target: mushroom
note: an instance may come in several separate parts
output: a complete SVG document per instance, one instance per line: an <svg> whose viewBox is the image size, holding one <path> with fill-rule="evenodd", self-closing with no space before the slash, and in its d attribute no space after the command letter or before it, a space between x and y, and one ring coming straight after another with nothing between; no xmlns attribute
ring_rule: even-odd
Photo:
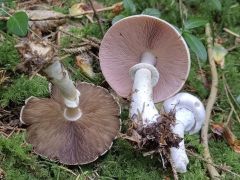
<svg viewBox="0 0 240 180"><path fill-rule="evenodd" d="M141 123L144 127L152 123L156 122L160 115L154 104L154 103L162 101L170 97L180 90L185 82L189 72L190 66L190 58L189 51L185 42L180 33L171 25L165 21L151 16L143 15L135 15L123 19L114 24L106 33L101 43L99 55L100 57L100 64L104 77L109 84L117 93L119 95L126 98L131 96L130 117L133 121L137 118L137 122Z"/></svg>
<svg viewBox="0 0 240 180"><path fill-rule="evenodd" d="M163 107L165 112L169 113L171 111L175 111L176 123L172 129L174 133L176 133L179 137L184 138L184 133L186 133L193 134L198 132L201 128L204 122L205 118L205 109L203 105L200 100L196 97L190 94L186 93L178 93L178 94L164 101ZM179 144L179 148L172 147L170 150L171 157L175 166L177 172L183 173L187 171L187 165L189 162L185 149L184 140L182 140Z"/></svg>
<svg viewBox="0 0 240 180"><path fill-rule="evenodd" d="M34 59L38 62L45 62L41 70L46 77L50 80L53 85L51 89L51 98L42 98L30 97L21 111L20 118L21 122L27 125L27 142L33 145L34 151L38 154L46 157L52 160L56 160L64 164L72 165L89 163L95 160L106 152L112 146L112 142L116 137L120 129L120 122L119 115L120 111L119 106L112 95L110 95L106 89L90 84L78 82L75 86L64 67L60 62L58 57L53 53L48 53L51 48L40 43L34 43L32 42L21 45L22 52L26 53L22 55L29 61Z"/></svg>

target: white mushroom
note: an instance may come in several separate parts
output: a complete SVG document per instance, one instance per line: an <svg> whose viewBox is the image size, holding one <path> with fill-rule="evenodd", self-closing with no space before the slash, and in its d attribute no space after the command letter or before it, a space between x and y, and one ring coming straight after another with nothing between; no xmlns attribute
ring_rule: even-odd
<svg viewBox="0 0 240 180"><path fill-rule="evenodd" d="M173 132L180 136L178 137L184 138L184 134L188 133L191 134L197 133L201 128L204 122L205 118L205 109L202 103L199 99L192 95L187 93L178 93L178 94L172 97L165 101L163 107L165 112L169 113L171 111L175 111L176 123L174 127L172 128ZM170 149L171 157L176 168L177 172L183 173L187 171L187 165L189 162L185 149L184 140L182 140L179 144L179 148L174 147Z"/></svg>

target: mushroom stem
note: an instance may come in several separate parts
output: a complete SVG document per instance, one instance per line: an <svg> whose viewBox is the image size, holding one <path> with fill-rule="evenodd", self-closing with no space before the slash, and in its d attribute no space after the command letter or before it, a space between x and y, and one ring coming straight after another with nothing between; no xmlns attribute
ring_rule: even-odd
<svg viewBox="0 0 240 180"><path fill-rule="evenodd" d="M142 56L141 63L137 64L130 69L130 73L134 81L132 91L132 96L130 112L130 116L132 120L139 120L139 118L142 122L143 126L147 126L148 124L156 122L158 117L160 116L158 111L155 106L153 100L153 87L157 84L159 77L159 75L157 69L153 66L156 62L156 60L154 56L150 53L149 52L145 52Z"/></svg>
<svg viewBox="0 0 240 180"><path fill-rule="evenodd" d="M79 101L80 93L76 88L73 82L70 78L67 71L64 67L59 61L60 60L56 60L56 61L47 67L43 70L44 72L53 84L55 84L60 90L62 96L64 100L65 106L66 104L66 109L64 110L64 114L65 118L71 121L74 121L80 118L82 114L80 109L79 108Z"/></svg>
<svg viewBox="0 0 240 180"><path fill-rule="evenodd" d="M201 128L205 119L205 109L203 105L199 99L194 96L187 93L180 93L172 97L164 102L164 108L165 112L169 113L171 111L175 111L176 124L172 127L172 131L179 136L179 137L184 138L184 133L187 133L192 134L198 132ZM170 149L170 153L177 172L183 173L187 171L187 165L189 162L185 149L184 140L182 140L179 144L179 148L174 147Z"/></svg>

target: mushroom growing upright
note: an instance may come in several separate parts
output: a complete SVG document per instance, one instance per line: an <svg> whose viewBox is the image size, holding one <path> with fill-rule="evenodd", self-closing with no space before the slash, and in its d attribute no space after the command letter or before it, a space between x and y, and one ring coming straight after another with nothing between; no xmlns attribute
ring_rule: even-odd
<svg viewBox="0 0 240 180"><path fill-rule="evenodd" d="M130 116L132 120L137 120L138 123L146 126L157 121L159 115L158 111L155 107L154 102L160 102L170 97L180 90L185 82L189 72L190 64L190 58L189 51L185 42L180 33L171 25L165 21L151 16L143 15L135 15L123 19L114 24L106 33L102 41L100 48L100 63L103 74L105 78L112 88L122 97L131 97Z"/></svg>
<svg viewBox="0 0 240 180"><path fill-rule="evenodd" d="M106 152L111 146L113 141L119 132L120 126L119 114L120 110L117 103L107 90L90 84L77 82L75 86L64 67L60 62L53 49L43 42L23 42L18 47L25 60L24 67L32 67L35 69L41 69L42 74L46 76L53 84L51 91L51 98L43 98L29 97L21 111L20 118L21 122L27 125L27 142L33 145L33 148L36 153L41 155L68 165L83 164L90 163Z"/></svg>
<svg viewBox="0 0 240 180"><path fill-rule="evenodd" d="M199 99L192 95L187 93L178 93L178 94L172 97L165 101L163 107L165 112L169 113L169 112L173 111L175 112L176 122L175 126L173 128L173 132L178 135L180 136L178 137L184 138L184 133L186 133L193 134L198 132L201 128L204 122L205 118L205 109L203 105ZM182 140L179 144L179 148L172 147L170 150L171 155L172 159L177 171L182 173L186 172L187 165L189 161L187 155L185 151L184 140Z"/></svg>

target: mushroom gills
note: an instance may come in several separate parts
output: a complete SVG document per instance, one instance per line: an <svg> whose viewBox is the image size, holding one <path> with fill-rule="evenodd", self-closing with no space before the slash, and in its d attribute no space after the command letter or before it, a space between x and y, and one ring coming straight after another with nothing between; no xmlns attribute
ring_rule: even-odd
<svg viewBox="0 0 240 180"><path fill-rule="evenodd" d="M130 116L132 120L142 124L144 126L146 126L152 123L156 122L160 115L154 104L153 99L153 88L157 83L159 78L159 74L157 70L154 66L156 64L156 60L155 56L151 53L149 52L145 52L144 54L143 52L141 59L141 63L139 63L130 68L130 74L132 78L133 82L132 93L131 101Z"/></svg>

